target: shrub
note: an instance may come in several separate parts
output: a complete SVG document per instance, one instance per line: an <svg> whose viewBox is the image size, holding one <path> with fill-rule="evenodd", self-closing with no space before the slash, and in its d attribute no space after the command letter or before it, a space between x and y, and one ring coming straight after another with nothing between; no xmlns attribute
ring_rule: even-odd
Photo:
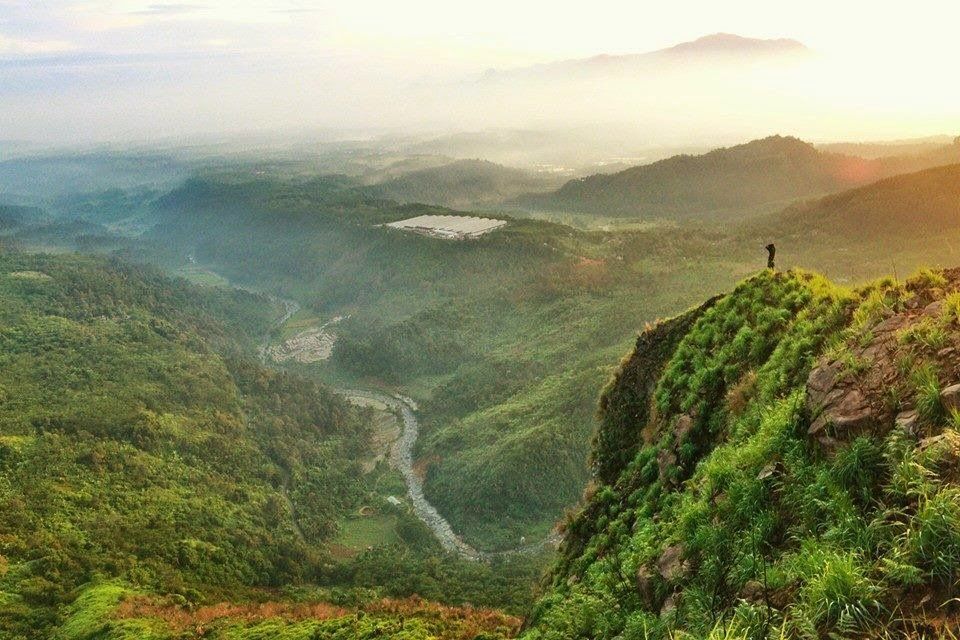
<svg viewBox="0 0 960 640"><path fill-rule="evenodd" d="M933 364L925 363L916 368L912 376L912 380L917 397L916 402L918 412L923 419L934 423L944 417L944 409L941 401L939 375L937 368Z"/></svg>
<svg viewBox="0 0 960 640"><path fill-rule="evenodd" d="M960 562L960 488L948 488L922 500L904 535L904 547L909 550L910 557L919 566L925 569L932 578L946 583L955 580Z"/></svg>
<svg viewBox="0 0 960 640"><path fill-rule="evenodd" d="M860 557L852 552L822 551L814 555L818 561L811 564L815 569L807 578L800 592L800 604L806 617L817 627L836 627L842 629L864 628L880 612L879 587L868 575L867 569Z"/></svg>

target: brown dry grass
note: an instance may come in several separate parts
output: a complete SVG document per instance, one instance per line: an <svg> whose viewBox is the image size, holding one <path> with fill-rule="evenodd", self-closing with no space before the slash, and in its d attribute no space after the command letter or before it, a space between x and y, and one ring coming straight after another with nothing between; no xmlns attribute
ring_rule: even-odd
<svg viewBox="0 0 960 640"><path fill-rule="evenodd" d="M322 602L302 603L269 602L251 603L222 602L192 609L148 596L136 596L124 600L113 613L118 619L151 618L162 621L175 632L197 632L219 621L240 622L250 624L277 618L293 622L308 620L328 620L354 615L357 611ZM449 606L423 600L415 596L402 599L379 599L362 606L358 609L371 615L440 620L450 623L455 632L450 638L469 640L484 631L509 628L511 635L518 633L522 620L493 609Z"/></svg>

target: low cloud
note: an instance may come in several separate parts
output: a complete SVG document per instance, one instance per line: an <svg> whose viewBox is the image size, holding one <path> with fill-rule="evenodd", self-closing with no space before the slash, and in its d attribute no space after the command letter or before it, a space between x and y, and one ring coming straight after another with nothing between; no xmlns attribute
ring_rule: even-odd
<svg viewBox="0 0 960 640"><path fill-rule="evenodd" d="M21 56L44 55L69 51L74 48L70 42L61 40L37 40L8 37L0 34L0 55L13 56Z"/></svg>
<svg viewBox="0 0 960 640"><path fill-rule="evenodd" d="M187 14L202 10L207 7L201 5L181 3L162 3L160 4L152 4L145 8L137 11L131 12L137 15L152 16L167 16Z"/></svg>

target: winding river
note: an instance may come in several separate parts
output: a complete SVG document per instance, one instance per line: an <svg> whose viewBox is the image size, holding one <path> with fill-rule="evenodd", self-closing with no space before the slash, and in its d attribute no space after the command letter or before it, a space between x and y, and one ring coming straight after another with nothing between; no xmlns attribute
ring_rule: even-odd
<svg viewBox="0 0 960 640"><path fill-rule="evenodd" d="M485 556L455 534L450 524L425 497L422 484L413 467L413 452L419 433L419 425L414 412L416 405L412 400L398 395L392 396L372 391L336 389L337 392L347 397L360 397L378 401L398 413L402 419L403 427L401 436L393 443L390 454L390 462L403 476L407 489L408 496L413 506L415 515L428 526L444 549L469 559L478 560Z"/></svg>
<svg viewBox="0 0 960 640"><path fill-rule="evenodd" d="M536 542L500 552L483 552L475 549L454 532L450 524L425 497L421 480L415 472L413 453L419 433L419 424L415 413L417 406L413 400L397 394L391 395L371 390L334 388L335 392L348 398L363 398L380 402L399 415L403 424L402 435L393 443L390 453L390 462L403 476L409 498L413 506L414 514L429 528L445 550L471 560L486 560L498 557L535 553L556 545L561 538L554 534ZM268 349L272 340L271 333L285 324L301 307L296 301L269 295L272 301L283 306L284 312L273 324L269 333L263 337L258 347L259 358L266 364L268 359Z"/></svg>

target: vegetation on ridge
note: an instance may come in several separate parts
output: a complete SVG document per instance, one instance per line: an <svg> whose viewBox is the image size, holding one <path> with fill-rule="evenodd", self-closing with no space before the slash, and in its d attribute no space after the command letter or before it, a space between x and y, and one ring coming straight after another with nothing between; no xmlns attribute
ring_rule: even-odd
<svg viewBox="0 0 960 640"><path fill-rule="evenodd" d="M690 329L665 360L656 387L625 385L634 361L648 359L653 343L642 339L605 395L595 458L605 475L571 522L548 588L529 620L525 638L691 638L948 637L957 620L960 513L956 470L959 463L955 423L944 407L947 365L960 338L955 312L959 275L926 272L905 284L882 282L851 293L810 274L766 272L748 280L707 309L692 312ZM826 401L827 431L822 434L812 422L820 414L811 399L825 372L835 376ZM603 431L626 427L636 441L632 460L618 460L619 448L629 441ZM853 413L854 389L869 396ZM919 410L920 418L905 427L911 406ZM630 424L629 415L643 416L643 424ZM670 322L648 331L669 332ZM873 387L874 377L894 382Z"/></svg>

